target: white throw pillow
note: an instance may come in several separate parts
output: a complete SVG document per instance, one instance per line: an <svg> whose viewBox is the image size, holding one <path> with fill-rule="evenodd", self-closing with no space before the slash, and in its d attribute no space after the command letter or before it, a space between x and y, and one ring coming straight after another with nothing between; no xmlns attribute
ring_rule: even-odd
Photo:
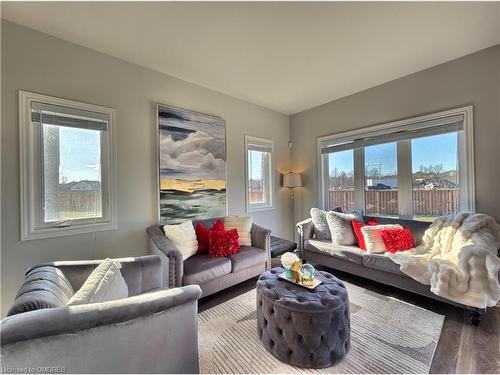
<svg viewBox="0 0 500 375"><path fill-rule="evenodd" d="M191 220L179 224L173 225L164 225L164 231L166 236L182 254L184 261L193 255L195 255L198 249L198 243L195 230L193 224Z"/></svg>
<svg viewBox="0 0 500 375"><path fill-rule="evenodd" d="M251 216L243 217L229 216L224 219L224 223L226 230L235 228L238 233L240 241L240 246L252 246L251 238L251 234L252 222L253 218Z"/></svg>
<svg viewBox="0 0 500 375"><path fill-rule="evenodd" d="M69 306L103 302L120 299L128 297L128 287L120 271L121 265L119 262L109 259L105 259L102 263L97 266L87 279L80 289L71 297L67 304Z"/></svg>
<svg viewBox="0 0 500 375"><path fill-rule="evenodd" d="M385 225L373 225L375 226L368 225L361 228L363 235L366 247L366 251L369 253L385 253L387 250L382 237L382 230L387 229L391 229L402 228L402 226L397 224L389 224Z"/></svg>

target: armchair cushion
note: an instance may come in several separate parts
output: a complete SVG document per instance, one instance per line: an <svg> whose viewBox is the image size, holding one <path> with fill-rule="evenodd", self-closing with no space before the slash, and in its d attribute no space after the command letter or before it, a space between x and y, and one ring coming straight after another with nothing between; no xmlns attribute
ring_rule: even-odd
<svg viewBox="0 0 500 375"><path fill-rule="evenodd" d="M211 257L205 253L200 255L195 255L186 260L184 263L183 285L196 284L200 284L228 274L231 272L231 262L229 258L225 257Z"/></svg>
<svg viewBox="0 0 500 375"><path fill-rule="evenodd" d="M265 263L266 259L266 250L260 249L253 247L241 247L239 253L229 256L232 266L232 272L237 272L251 267L260 264Z"/></svg>

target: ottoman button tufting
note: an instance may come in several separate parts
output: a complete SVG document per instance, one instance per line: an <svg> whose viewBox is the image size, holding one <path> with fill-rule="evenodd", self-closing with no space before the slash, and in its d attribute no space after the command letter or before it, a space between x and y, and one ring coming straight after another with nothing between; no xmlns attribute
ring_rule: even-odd
<svg viewBox="0 0 500 375"><path fill-rule="evenodd" d="M313 289L308 289L289 283L278 278L278 273L284 272L280 267L262 274L257 284L257 316L260 323L258 334L263 345L269 352L282 361L299 367L312 368L323 368L333 366L342 360L348 352L350 345L350 326L348 293L342 282L332 275L326 272L317 273L322 282L319 286Z"/></svg>

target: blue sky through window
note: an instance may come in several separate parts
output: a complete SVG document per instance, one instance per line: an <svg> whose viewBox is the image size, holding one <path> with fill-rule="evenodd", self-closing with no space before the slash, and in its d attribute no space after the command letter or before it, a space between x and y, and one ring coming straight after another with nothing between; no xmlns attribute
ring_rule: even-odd
<svg viewBox="0 0 500 375"><path fill-rule="evenodd" d="M425 166L443 164L443 171L453 170L457 170L457 132L413 139L411 142L412 150L412 172L416 172L420 170L421 165ZM383 144L365 147L365 163L368 169L380 167L382 175L387 175L396 174L397 168L397 163L396 142ZM352 150L348 150L335 153L329 154L329 171L331 175L335 168L341 171L348 173L353 171L353 154Z"/></svg>
<svg viewBox="0 0 500 375"><path fill-rule="evenodd" d="M59 127L60 161L60 166L59 177L60 183L85 180L101 181L100 164L100 131L67 127Z"/></svg>

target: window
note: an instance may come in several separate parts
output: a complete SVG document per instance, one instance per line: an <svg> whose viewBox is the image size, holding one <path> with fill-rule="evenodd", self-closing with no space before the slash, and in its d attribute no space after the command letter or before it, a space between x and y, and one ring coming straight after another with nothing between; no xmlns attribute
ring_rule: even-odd
<svg viewBox="0 0 500 375"><path fill-rule="evenodd" d="M365 213L368 215L393 216L398 216L398 186L397 163L397 144L394 142L365 147L364 152L365 198Z"/></svg>
<svg viewBox="0 0 500 375"><path fill-rule="evenodd" d="M329 209L333 209L340 206L345 213L354 209L354 159L353 150L346 150L328 154L328 162L329 170L328 177L329 184L328 188L329 194Z"/></svg>
<svg viewBox="0 0 500 375"><path fill-rule="evenodd" d="M117 221L115 197L114 138L113 130L114 110L97 106L20 91L20 144L22 204L21 239L26 240L113 229L117 229Z"/></svg>
<svg viewBox="0 0 500 375"><path fill-rule="evenodd" d="M273 141L260 138L252 137L247 135L245 138L246 150L246 182L247 186L246 193L246 199L247 211L254 211L272 208L273 170L272 161Z"/></svg>
<svg viewBox="0 0 500 375"><path fill-rule="evenodd" d="M362 130L324 137L318 139L318 151L320 159L320 175L321 203L323 207L331 209L340 206L344 210L358 210L367 215L408 218L420 220L431 220L435 217L466 210L474 211L474 182L472 112L472 106L457 109L376 126Z"/></svg>

